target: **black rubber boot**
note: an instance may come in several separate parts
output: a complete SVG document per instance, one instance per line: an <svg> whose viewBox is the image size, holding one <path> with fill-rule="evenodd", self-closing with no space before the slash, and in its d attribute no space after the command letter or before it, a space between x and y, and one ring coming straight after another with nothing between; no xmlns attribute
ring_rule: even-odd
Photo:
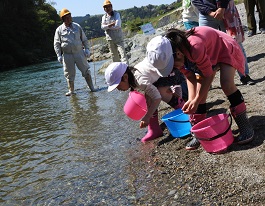
<svg viewBox="0 0 265 206"><path fill-rule="evenodd" d="M240 144L246 144L250 142L254 139L254 131L250 123L246 113L246 107L244 102L243 102L238 105L234 107L230 107L230 110L233 117L239 129L240 133L240 134L237 139L237 143Z"/></svg>

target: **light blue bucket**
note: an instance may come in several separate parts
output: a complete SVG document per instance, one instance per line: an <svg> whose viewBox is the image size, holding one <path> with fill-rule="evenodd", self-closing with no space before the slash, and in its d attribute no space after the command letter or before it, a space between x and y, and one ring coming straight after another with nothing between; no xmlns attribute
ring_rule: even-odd
<svg viewBox="0 0 265 206"><path fill-rule="evenodd" d="M191 125L189 119L189 115L182 113L184 112L180 109L177 109L163 116L161 120L165 123L168 129L173 137L178 138L184 137L190 134Z"/></svg>

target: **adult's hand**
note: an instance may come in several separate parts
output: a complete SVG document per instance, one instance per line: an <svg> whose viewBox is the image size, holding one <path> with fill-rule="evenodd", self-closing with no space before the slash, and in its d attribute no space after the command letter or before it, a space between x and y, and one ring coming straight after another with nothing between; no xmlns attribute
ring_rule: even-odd
<svg viewBox="0 0 265 206"><path fill-rule="evenodd" d="M62 64L63 63L63 59L62 56L58 56L58 62Z"/></svg>
<svg viewBox="0 0 265 206"><path fill-rule="evenodd" d="M214 18L219 19L217 20L222 20L224 18L225 8L218 8L215 12Z"/></svg>
<svg viewBox="0 0 265 206"><path fill-rule="evenodd" d="M90 53L89 49L85 49L85 55L88 59L90 57Z"/></svg>

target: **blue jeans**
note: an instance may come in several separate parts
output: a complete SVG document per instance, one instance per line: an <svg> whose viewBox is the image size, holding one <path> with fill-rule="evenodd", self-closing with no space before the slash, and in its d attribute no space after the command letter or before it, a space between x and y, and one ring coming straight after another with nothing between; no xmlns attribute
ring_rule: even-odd
<svg viewBox="0 0 265 206"><path fill-rule="evenodd" d="M206 16L206 15L199 14L199 25L202 26L208 26L218 30L222 31L226 33L226 30L223 21L219 20L216 19L210 16ZM244 49L242 43L239 43L240 46L245 58L245 74L248 75L249 73L249 69L247 59L247 57ZM238 74L240 77L245 76L239 72L238 71Z"/></svg>
<svg viewBox="0 0 265 206"><path fill-rule="evenodd" d="M187 22L183 22L185 29L188 30L194 27L200 26L199 25L199 23L194 21L189 21Z"/></svg>

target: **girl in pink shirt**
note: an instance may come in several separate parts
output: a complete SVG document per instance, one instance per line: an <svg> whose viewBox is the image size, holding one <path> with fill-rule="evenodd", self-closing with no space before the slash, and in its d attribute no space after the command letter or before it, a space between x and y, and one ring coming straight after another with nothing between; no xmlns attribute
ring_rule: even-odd
<svg viewBox="0 0 265 206"><path fill-rule="evenodd" d="M184 113L190 114L190 120L193 125L201 121L206 118L206 102L208 91L217 71L220 71L220 81L221 87L230 102L230 111L238 126L241 135L237 139L237 144L244 144L253 140L254 136L254 131L248 119L246 112L246 106L242 95L235 85L234 80L235 71L237 70L244 75L244 57L241 49L235 40L225 33L206 26L200 26L185 32L177 29L169 29L166 36L170 41L172 46L174 57L174 67L178 68L187 78L188 91L189 95L188 100L184 105L183 108ZM186 146L187 150L197 149L201 143L194 137Z"/></svg>

